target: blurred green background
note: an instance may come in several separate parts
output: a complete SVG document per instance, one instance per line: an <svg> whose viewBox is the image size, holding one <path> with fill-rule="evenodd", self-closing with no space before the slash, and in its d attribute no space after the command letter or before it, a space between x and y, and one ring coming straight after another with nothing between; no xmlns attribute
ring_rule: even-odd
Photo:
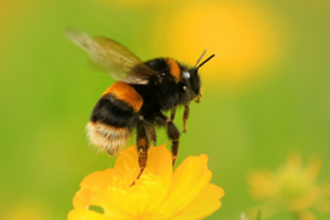
<svg viewBox="0 0 330 220"><path fill-rule="evenodd" d="M96 35L108 36L128 47L143 60L159 57L169 56L193 65L204 49L208 49L208 54L215 53L216 57L201 69L204 95L201 104L191 104L191 113L187 125L187 134L182 134L178 164L189 155L198 155L202 153L209 155L209 167L213 174L212 182L223 187L226 194L222 200L223 206L207 219L239 219L240 213L247 212L259 203L249 197L246 176L249 171L265 167L274 170L285 161L287 154L293 151L300 152L305 160L310 155L322 155L323 163L318 182L330 182L330 73L330 4L328 0L219 1L121 0L51 1L33 0L3 1L0 8L0 104L0 135L1 157L0 219L50 220L65 219L67 214L72 208L72 198L79 188L80 181L90 173L112 167L115 160L107 155L99 154L88 144L84 129L93 107L105 89L114 82L107 74L96 72L90 66L86 55L63 35L65 28L72 27ZM281 212L267 219L293 219L291 213ZM313 211L317 219L330 219L330 214ZM159 144L167 141L164 130L158 130ZM176 124L182 129L181 110L177 113Z"/></svg>

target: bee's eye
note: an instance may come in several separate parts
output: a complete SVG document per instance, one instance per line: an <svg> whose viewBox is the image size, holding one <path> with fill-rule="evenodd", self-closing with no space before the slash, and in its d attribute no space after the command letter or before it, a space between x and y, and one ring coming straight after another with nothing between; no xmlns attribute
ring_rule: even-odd
<svg viewBox="0 0 330 220"><path fill-rule="evenodd" d="M186 79L190 79L191 77L191 75L189 71L183 71L182 76L182 77Z"/></svg>

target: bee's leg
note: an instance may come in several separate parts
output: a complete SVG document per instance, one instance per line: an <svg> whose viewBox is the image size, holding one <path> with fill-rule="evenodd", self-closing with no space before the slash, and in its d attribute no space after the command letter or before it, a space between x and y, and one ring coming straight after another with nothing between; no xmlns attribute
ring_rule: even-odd
<svg viewBox="0 0 330 220"><path fill-rule="evenodd" d="M172 144L171 148L172 152L172 164L173 168L175 166L175 162L176 162L179 149L179 139L174 139L176 140L172 140Z"/></svg>
<svg viewBox="0 0 330 220"><path fill-rule="evenodd" d="M171 110L170 116L170 120L173 121L175 117L176 109L176 107L173 107Z"/></svg>
<svg viewBox="0 0 330 220"><path fill-rule="evenodd" d="M147 136L148 134L148 139L152 141L154 146L157 146L157 136L155 126L150 126L148 129Z"/></svg>
<svg viewBox="0 0 330 220"><path fill-rule="evenodd" d="M183 117L183 132L186 133L186 122L189 116L189 108L190 98L190 94L187 87L185 86L184 85L183 89L185 92L185 101L184 108L185 106Z"/></svg>
<svg viewBox="0 0 330 220"><path fill-rule="evenodd" d="M170 140L171 138L172 142L171 149L172 153L172 165L174 166L175 163L177 158L178 153L179 143L180 132L177 128L169 118L162 114L160 114L157 118L156 120L158 124L162 126L166 126L167 130L167 134Z"/></svg>
<svg viewBox="0 0 330 220"><path fill-rule="evenodd" d="M183 117L183 132L186 133L186 122L189 116L189 105L187 104L183 107L185 107Z"/></svg>
<svg viewBox="0 0 330 220"><path fill-rule="evenodd" d="M171 150L172 152L172 162L173 168L177 158L179 145L179 141L180 133L176 126L174 125L172 121L168 121L167 124L167 133L168 137L172 140Z"/></svg>
<svg viewBox="0 0 330 220"><path fill-rule="evenodd" d="M139 157L138 161L139 163L140 168L140 172L137 177L137 179L139 179L143 172L147 164L148 155L149 143L145 126L145 124L143 116L140 116L137 125L137 137L136 144Z"/></svg>

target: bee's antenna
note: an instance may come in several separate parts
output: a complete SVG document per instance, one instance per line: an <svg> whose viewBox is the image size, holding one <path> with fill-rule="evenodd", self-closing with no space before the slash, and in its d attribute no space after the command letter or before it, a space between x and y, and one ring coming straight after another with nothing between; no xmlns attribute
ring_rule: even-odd
<svg viewBox="0 0 330 220"><path fill-rule="evenodd" d="M204 50L202 54L197 61L194 67L195 70L198 64L201 60L205 54L206 52L206 50Z"/></svg>
<svg viewBox="0 0 330 220"><path fill-rule="evenodd" d="M196 73L198 69L211 59L216 55L214 54L212 55L201 63L196 69L195 67Z"/></svg>

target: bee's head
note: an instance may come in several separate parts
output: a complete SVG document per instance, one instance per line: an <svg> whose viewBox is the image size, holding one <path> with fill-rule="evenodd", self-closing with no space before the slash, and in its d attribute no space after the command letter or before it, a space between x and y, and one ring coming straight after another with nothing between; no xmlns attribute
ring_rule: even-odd
<svg viewBox="0 0 330 220"><path fill-rule="evenodd" d="M195 99L196 103L197 101L198 103L201 97L201 82L200 77L197 70L194 68L186 70L185 69L182 73L182 77L185 78L187 86L187 88L189 91L191 100ZM197 100L198 98L198 101Z"/></svg>
<svg viewBox="0 0 330 220"><path fill-rule="evenodd" d="M199 68L202 66L212 58L215 56L214 54L205 60L200 64L199 63L202 58L206 52L206 49L196 63L194 67L188 70L183 71L182 73L182 77L186 79L188 88L189 88L190 95L191 101L193 98L196 102L200 102L202 96L201 89L201 82L200 77L198 73Z"/></svg>

